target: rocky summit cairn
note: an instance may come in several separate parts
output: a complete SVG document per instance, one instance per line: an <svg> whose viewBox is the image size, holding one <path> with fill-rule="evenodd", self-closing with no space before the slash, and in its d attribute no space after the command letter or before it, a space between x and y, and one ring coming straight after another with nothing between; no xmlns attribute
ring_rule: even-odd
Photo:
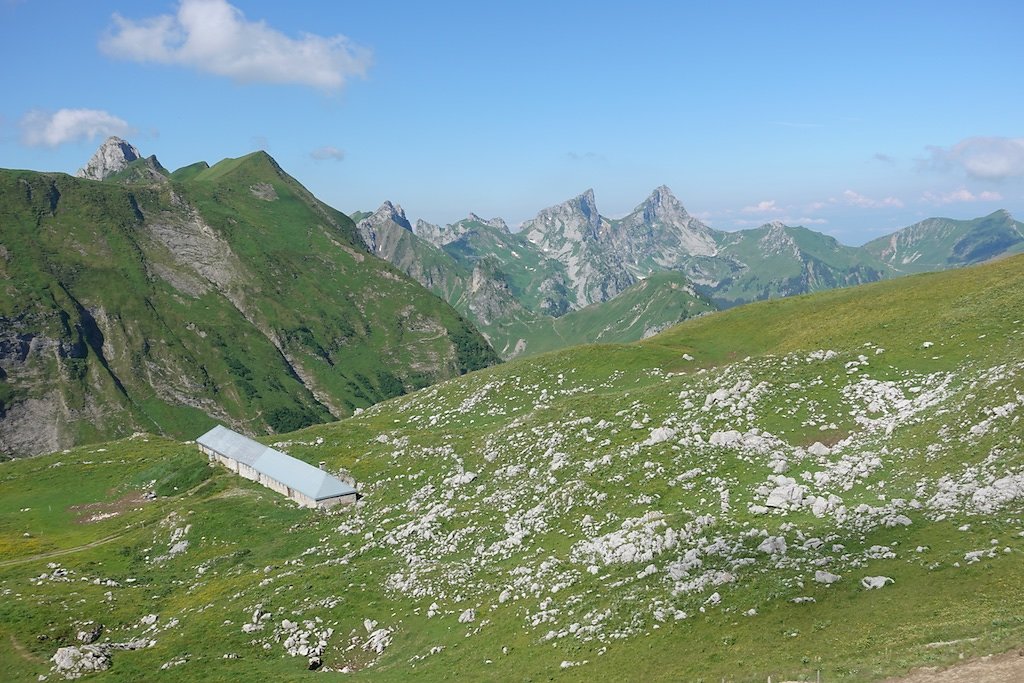
<svg viewBox="0 0 1024 683"><path fill-rule="evenodd" d="M104 142L94 154L85 167L78 170L75 175L78 177L96 180L103 180L124 169L132 162L141 158L140 151L127 141L115 136L111 136Z"/></svg>

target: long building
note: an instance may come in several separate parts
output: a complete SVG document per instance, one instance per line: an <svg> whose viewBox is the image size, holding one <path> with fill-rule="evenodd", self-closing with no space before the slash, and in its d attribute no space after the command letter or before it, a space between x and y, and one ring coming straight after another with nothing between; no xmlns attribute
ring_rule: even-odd
<svg viewBox="0 0 1024 683"><path fill-rule="evenodd" d="M213 461L219 462L232 471L294 500L304 507L331 507L338 504L355 503L358 494L354 487L341 481L321 468L316 467L250 439L223 426L218 425L195 440L199 449Z"/></svg>

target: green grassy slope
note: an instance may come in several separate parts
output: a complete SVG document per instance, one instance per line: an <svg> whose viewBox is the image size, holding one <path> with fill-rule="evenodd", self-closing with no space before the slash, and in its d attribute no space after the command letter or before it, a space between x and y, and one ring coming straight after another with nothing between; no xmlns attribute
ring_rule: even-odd
<svg viewBox="0 0 1024 683"><path fill-rule="evenodd" d="M956 220L944 218L931 218L865 244L863 249L888 263L899 272L909 273L943 269L978 263L994 258L1024 251L1024 224L1017 221L1005 210L999 210L987 216L968 220Z"/></svg>
<svg viewBox="0 0 1024 683"><path fill-rule="evenodd" d="M3 453L24 454L144 431L185 437L220 419L250 432L283 431L351 413L356 408L497 361L485 342L456 312L390 266L364 252L349 218L320 203L262 152L204 169L193 165L182 182L139 183L93 182L56 174L0 170L3 289L0 298L3 343L0 347L0 441Z"/></svg>
<svg viewBox="0 0 1024 683"><path fill-rule="evenodd" d="M588 343L626 343L642 339L686 319L711 312L715 308L696 293L682 273L662 272L651 276L606 302L592 305L556 318L541 316L519 323L502 323L496 331L488 329L488 334L493 337L498 334L509 343L509 349L522 339L522 350L518 355L523 357Z"/></svg>
<svg viewBox="0 0 1024 683"><path fill-rule="evenodd" d="M290 656L302 631L311 645L323 640L324 669L353 671L355 680L538 680L816 680L869 681L922 664L936 665L1024 644L1024 378L1024 257L989 265L750 305L692 320L637 345L590 345L511 362L376 405L360 416L291 434L280 447L308 461L349 470L360 483L361 504L327 514L298 510L274 494L206 464L191 446L141 438L0 466L0 639L0 672L13 681L49 673L48 657L93 621L107 626L100 642L156 641L150 648L113 652L112 667L95 680L124 681L171 676L200 680L353 678L353 674L308 673L306 656ZM123 504L124 497L146 489L160 493L152 502ZM862 585L869 577L888 577L877 591Z"/></svg>
<svg viewBox="0 0 1024 683"><path fill-rule="evenodd" d="M778 225L731 233L720 233L720 251L716 257L698 257L685 269L695 281L700 281L701 270L706 270L718 281L707 293L720 306L725 307L753 301L782 297L875 281L895 275L890 267L863 249L845 246L831 237L804 228ZM734 264L733 268L726 267L729 262Z"/></svg>

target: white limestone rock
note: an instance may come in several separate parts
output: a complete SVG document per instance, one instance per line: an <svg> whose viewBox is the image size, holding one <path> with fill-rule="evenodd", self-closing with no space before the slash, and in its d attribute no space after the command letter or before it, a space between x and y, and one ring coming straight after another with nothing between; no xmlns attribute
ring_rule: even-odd
<svg viewBox="0 0 1024 683"><path fill-rule="evenodd" d="M827 571L816 570L814 580L819 583L830 585L841 580L841 576L832 573Z"/></svg>
<svg viewBox="0 0 1024 683"><path fill-rule="evenodd" d="M865 590L880 589L889 583L894 583L894 581L891 577L881 576L866 576L861 579L861 584Z"/></svg>
<svg viewBox="0 0 1024 683"><path fill-rule="evenodd" d="M138 149L126 141L116 136L111 136L99 147L87 164L76 172L76 177L98 180L102 180L124 169L132 162L143 157Z"/></svg>

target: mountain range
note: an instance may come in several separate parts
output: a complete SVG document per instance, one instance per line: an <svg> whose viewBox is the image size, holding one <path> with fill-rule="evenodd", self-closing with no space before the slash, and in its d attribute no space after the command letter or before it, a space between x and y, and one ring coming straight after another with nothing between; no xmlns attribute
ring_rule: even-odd
<svg viewBox="0 0 1024 683"><path fill-rule="evenodd" d="M203 161L172 173L116 137L106 142L79 175L0 170L0 283L0 454L21 455L52 451L83 442L145 432L188 437L219 421L253 434L282 431L346 416L379 401L498 361L487 343L465 319L400 271L368 253L349 218L316 199L262 151L209 166Z"/></svg>
<svg viewBox="0 0 1024 683"><path fill-rule="evenodd" d="M111 137L75 176L28 171L0 170L0 283L0 453L8 456L40 453L141 431L183 437L221 421L254 436L336 419L380 401L506 359L587 343L627 342L649 337L685 319L739 304L975 263L1024 250L1024 226L1002 211L971 221L932 218L860 247L848 247L821 233L777 223L739 232L716 231L689 214L666 186L657 188L627 216L614 220L600 214L592 190L540 212L514 233L503 220L473 215L449 225L411 224L401 207L386 201L377 211L348 217L319 201L263 152L215 163L197 162L171 172L124 140Z"/></svg>
<svg viewBox="0 0 1024 683"><path fill-rule="evenodd" d="M583 312L598 325L588 326L589 334L565 333L561 346L611 339L627 341L643 338L687 317L755 301L866 283L913 273L968 265L1024 251L1024 226L1004 210L968 222L934 217L858 247L844 246L833 237L802 227L773 222L751 229L731 232L715 230L689 214L668 187L658 187L626 217L613 220L599 214L593 190L541 211L513 234L502 219L485 220L475 215L442 227L420 220L412 226L400 207L386 201L374 214L356 213L357 229L372 252L396 265L472 320L505 359L552 349L551 330L561 326L554 321L572 312ZM645 306L638 325L636 316L623 318L620 304L614 311L605 305L658 273L675 273L686 282L665 291L662 278L645 283L642 289L648 296L679 301L674 307Z"/></svg>

